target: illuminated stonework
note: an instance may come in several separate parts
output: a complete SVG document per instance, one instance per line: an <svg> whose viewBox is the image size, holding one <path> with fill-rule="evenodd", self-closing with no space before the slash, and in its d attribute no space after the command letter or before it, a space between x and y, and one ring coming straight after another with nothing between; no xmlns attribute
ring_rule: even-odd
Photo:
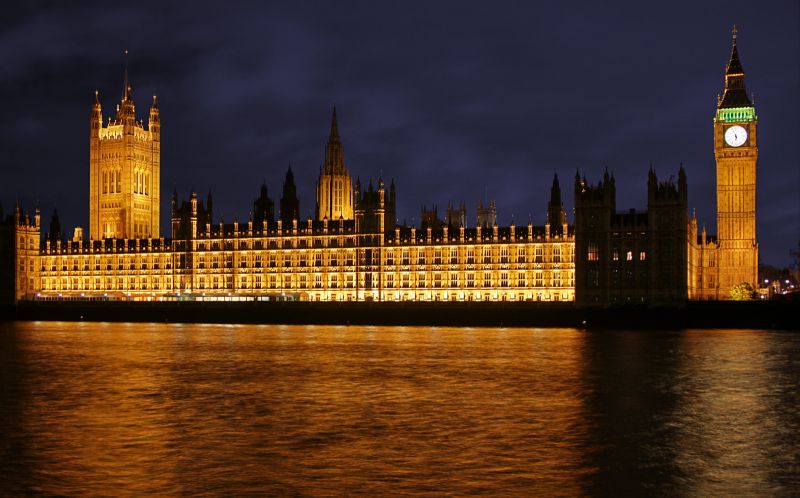
<svg viewBox="0 0 800 498"><path fill-rule="evenodd" d="M648 212L616 212L613 176L594 187L575 177L576 225L569 227L555 177L545 226L497 227L492 204L475 227L465 227L465 215L449 208L447 223L434 223L431 228L397 227L395 182L386 191L382 180L362 190L360 182L353 183L344 163L335 110L323 165L317 183L316 216L300 221L292 171L288 172L278 221L270 209L264 210L265 221L211 225L211 194L204 207L193 192L191 202L179 208L176 195L173 201L172 238L163 238L159 230L160 119L154 98L147 131L137 122L127 80L116 119L103 126L100 102L96 101L92 112L90 150L90 239L40 243L39 211L32 221L17 208L11 230L4 224L1 250L12 244L11 255L14 299L256 300L371 301L574 301L577 287L580 301L590 304L678 302L684 299L727 299L730 287L742 282L756 283L758 254L755 227L757 124L755 109L744 89L744 78L735 43L727 70L725 94L719 101L714 126L717 185L718 237L708 236L686 212L686 178L681 167L677 182L658 182L652 170L648 182ZM731 140L724 137L731 126L741 126L747 134ZM579 271L576 279L576 246Z"/></svg>
<svg viewBox="0 0 800 498"><path fill-rule="evenodd" d="M338 131L336 112L334 107L330 134L326 148L324 163L320 173L316 188L317 198L316 216L318 220L354 220L353 197L353 186L351 178L344 163L342 146Z"/></svg>
<svg viewBox="0 0 800 498"><path fill-rule="evenodd" d="M754 105L745 89L744 72L739 59L734 27L733 44L731 57L726 69L724 95L719 99L714 122L714 147L716 162L717 204L717 237L709 236L704 227L698 232L697 219L691 219L689 227L689 253L688 278L690 299L729 299L732 286L745 282L757 289L758 285L758 245L756 237L756 168L758 152L757 141L757 117ZM742 128L735 131L745 134L736 140L729 133L726 138L726 131L735 126Z"/></svg>
<svg viewBox="0 0 800 498"><path fill-rule="evenodd" d="M179 299L216 300L220 299L344 301L523 301L570 301L574 299L573 234L550 236L548 227L495 227L491 230L471 229L418 231L414 228L398 228L386 234L355 233L352 223L307 221L285 228L280 221L257 229L250 223L215 226L193 240L148 239L58 243L55 247L47 243L40 253L30 256L36 275L20 297L35 298L87 297L146 300Z"/></svg>
<svg viewBox="0 0 800 498"><path fill-rule="evenodd" d="M97 91L91 115L90 126L90 201L89 236L93 239L159 237L160 169L160 118L155 96L150 110L148 129L136 120L135 108L126 74L123 95L114 120L109 117L107 124L103 125L103 116Z"/></svg>
<svg viewBox="0 0 800 498"><path fill-rule="evenodd" d="M157 153L151 163L118 159L106 160L106 154L140 153L145 149L158 151L158 112L154 105L148 132L133 122L132 104L126 92L120 123L101 128L99 103L95 104L92 147L92 213L105 221L116 215L117 225L92 225L91 239L39 243L40 223L16 223L23 250L17 253L19 272L16 299L250 300L385 301L574 301L574 235L566 220L556 177L551 193L550 208L555 225L515 227L443 227L423 229L395 226L395 183L386 190L383 180L363 190L358 181L354 190L344 165L335 112L324 165L318 184L317 220L273 221L267 209L263 223L210 224L210 195L204 207L193 192L190 201L179 206L177 196L173 198L172 239L157 237L157 225L150 231L137 228L128 233L129 224L120 222L128 211L124 200L159 199L157 180L146 187L132 184L125 174L147 163L143 171L157 172ZM114 167L119 168L120 187L105 188L101 178ZM124 206L104 206L116 199Z"/></svg>

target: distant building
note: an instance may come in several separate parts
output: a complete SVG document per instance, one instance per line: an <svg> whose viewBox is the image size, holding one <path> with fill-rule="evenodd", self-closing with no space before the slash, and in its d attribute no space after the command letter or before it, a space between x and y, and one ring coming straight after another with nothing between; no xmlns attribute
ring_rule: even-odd
<svg viewBox="0 0 800 498"><path fill-rule="evenodd" d="M452 202L450 202L446 211L445 222L451 229L456 229L467 226L466 206L463 202L457 207L454 206Z"/></svg>
<svg viewBox="0 0 800 498"><path fill-rule="evenodd" d="M487 206L484 206L482 200L478 205L476 211L477 226L479 226L485 229L490 229L497 224L497 213L495 201L491 200Z"/></svg>

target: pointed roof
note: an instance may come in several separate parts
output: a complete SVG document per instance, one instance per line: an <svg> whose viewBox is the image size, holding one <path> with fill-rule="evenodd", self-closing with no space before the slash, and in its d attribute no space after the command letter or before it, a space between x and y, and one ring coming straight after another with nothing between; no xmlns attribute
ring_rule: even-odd
<svg viewBox="0 0 800 498"><path fill-rule="evenodd" d="M738 54L737 41L737 29L735 25L732 30L732 46L730 59L726 67L724 94L717 104L719 109L727 108L752 107L753 104L746 91L744 77L744 71Z"/></svg>
<svg viewBox="0 0 800 498"><path fill-rule="evenodd" d="M744 73L741 63L739 59L737 46L736 43L737 33L738 31L735 24L732 29L732 47L730 59L728 64L726 68L726 75L740 74Z"/></svg>
<svg viewBox="0 0 800 498"><path fill-rule="evenodd" d="M335 104L333 107L332 116L331 129L329 139L329 143L333 140L339 140L338 128L336 110Z"/></svg>
<svg viewBox="0 0 800 498"><path fill-rule="evenodd" d="M334 105L333 109L330 134L326 147L325 159L322 174L327 174L346 175L347 173L343 158L343 150L341 141L339 136L336 109Z"/></svg>

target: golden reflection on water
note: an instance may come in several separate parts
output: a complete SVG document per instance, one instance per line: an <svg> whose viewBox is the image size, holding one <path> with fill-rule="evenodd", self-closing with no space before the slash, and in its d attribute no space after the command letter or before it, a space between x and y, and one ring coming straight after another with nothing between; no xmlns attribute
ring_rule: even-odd
<svg viewBox="0 0 800 498"><path fill-rule="evenodd" d="M796 441L798 429L796 360L800 345L794 335L711 331L663 332L585 332L569 329L512 329L48 323L0 324L0 369L5 383L0 408L0 495L40 493L91 496L123 495L248 494L422 494L573 495L615 492L635 495L673 489L700 495L718 495L734 489L773 491L792 487L794 476L770 471Z"/></svg>
<svg viewBox="0 0 800 498"><path fill-rule="evenodd" d="M220 325L16 324L25 375L20 380L26 393L21 428L29 482L45 493L101 495L113 489L136 494L145 493L174 494L221 491L314 493L324 489L362 493L446 491L459 494L481 491L519 490L531 486L573 494L579 492L583 440L581 387L582 335L574 330L224 326Z"/></svg>

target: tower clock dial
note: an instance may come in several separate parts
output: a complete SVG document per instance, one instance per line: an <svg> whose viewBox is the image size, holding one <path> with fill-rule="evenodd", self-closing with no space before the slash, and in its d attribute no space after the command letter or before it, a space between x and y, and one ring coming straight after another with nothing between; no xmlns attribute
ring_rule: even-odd
<svg viewBox="0 0 800 498"><path fill-rule="evenodd" d="M742 145L746 142L748 134L746 129L740 125L736 125L730 127L725 130L724 137L725 141L729 146L734 147L738 147Z"/></svg>

